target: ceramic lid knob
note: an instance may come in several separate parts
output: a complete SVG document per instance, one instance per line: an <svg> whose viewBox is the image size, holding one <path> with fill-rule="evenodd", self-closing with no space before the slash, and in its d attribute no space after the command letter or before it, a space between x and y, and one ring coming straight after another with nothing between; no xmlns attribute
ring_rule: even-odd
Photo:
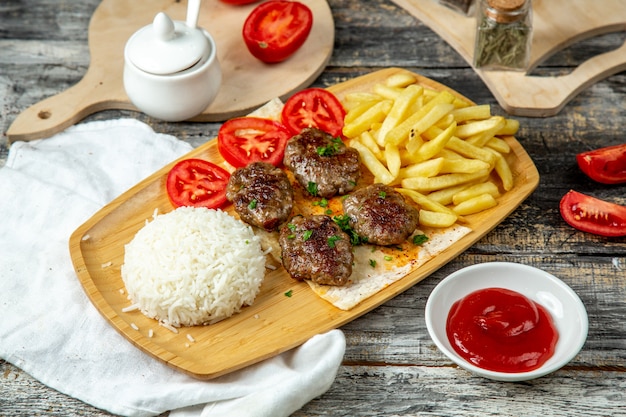
<svg viewBox="0 0 626 417"><path fill-rule="evenodd" d="M156 15L152 24L141 29L129 40L128 51L129 57L133 64L143 71L157 75L166 75L178 73L193 66L209 53L209 43L201 30L195 27L191 27L182 22L173 22L165 13L161 12Z"/></svg>

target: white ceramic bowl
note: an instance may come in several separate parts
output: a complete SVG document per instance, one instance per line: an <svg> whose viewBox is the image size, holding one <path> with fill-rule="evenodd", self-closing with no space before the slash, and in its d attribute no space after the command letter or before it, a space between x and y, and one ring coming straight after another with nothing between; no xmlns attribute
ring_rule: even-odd
<svg viewBox="0 0 626 417"><path fill-rule="evenodd" d="M217 95L221 85L222 75L220 64L217 55L215 42L207 31L201 30L209 43L209 54L201 59L197 64L186 70L168 75L157 75L146 72L137 67L130 58L128 45L132 42L132 36L125 49L125 61L123 75L123 82L126 93L133 104L140 110L150 116L166 121L176 122L186 120L198 115L210 105Z"/></svg>
<svg viewBox="0 0 626 417"><path fill-rule="evenodd" d="M428 332L439 349L449 358L461 367L475 374L491 379L503 381L520 381L534 379L556 371L573 359L585 343L588 330L588 318L585 307L575 292L563 282L554 276L542 270L522 264L503 262L492 262L473 265L454 272L439 283L431 293L426 305L425 316ZM474 291L492 287L505 288L522 294L546 308L551 314L559 335L554 355L539 368L530 372L508 373L485 370L469 362L456 353L446 335L446 322L449 311L453 303Z"/></svg>

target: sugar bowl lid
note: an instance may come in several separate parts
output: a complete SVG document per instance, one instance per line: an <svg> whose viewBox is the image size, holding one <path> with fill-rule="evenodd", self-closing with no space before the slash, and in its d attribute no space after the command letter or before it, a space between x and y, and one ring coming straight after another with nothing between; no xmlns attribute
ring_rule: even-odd
<svg viewBox="0 0 626 417"><path fill-rule="evenodd" d="M127 46L127 51L130 61L142 71L158 75L169 75L183 71L193 66L210 53L210 46L201 29L197 28L194 23L173 21L167 14L160 12L155 17L152 24L144 27L135 33L129 40Z"/></svg>

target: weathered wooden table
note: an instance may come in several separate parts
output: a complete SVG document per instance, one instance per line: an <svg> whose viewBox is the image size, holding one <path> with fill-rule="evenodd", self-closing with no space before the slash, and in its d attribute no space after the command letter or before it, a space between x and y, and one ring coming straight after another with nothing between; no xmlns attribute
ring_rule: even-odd
<svg viewBox="0 0 626 417"><path fill-rule="evenodd" d="M600 81L573 99L559 115L547 119L520 118L521 128L517 136L538 167L541 177L539 188L505 221L462 255L408 291L342 328L347 338L347 352L335 382L327 393L306 405L294 416L410 416L423 415L456 416L499 415L526 416L547 415L611 416L626 415L626 238L602 238L576 231L561 221L557 203L570 188L626 205L626 186L601 186L590 181L577 168L574 155L584 150L626 142L626 72ZM577 292L589 311L589 337L580 354L567 366L551 375L526 383L500 383L476 377L455 366L438 351L426 332L423 308L432 289L446 275L462 267L481 262L497 260L519 262L540 267L562 279ZM0 153L0 165L4 165L8 151L7 130L14 118L29 106L78 82L88 68L87 27L98 0L76 2L52 0L4 0L0 6ZM328 67L313 85L324 87L381 68L393 66L404 67L452 87L477 103L491 103L495 112L501 112L492 95L465 61L430 29L388 0L330 0L336 27L335 49ZM105 416L104 412L49 389L9 363L0 360L0 415ZM619 47L624 41L624 32L584 41L556 55L535 71L539 74L564 74L592 55ZM104 111L89 117L88 121L132 116L149 124L158 132L170 133L196 146L214 137L220 124L164 123L130 111Z"/></svg>

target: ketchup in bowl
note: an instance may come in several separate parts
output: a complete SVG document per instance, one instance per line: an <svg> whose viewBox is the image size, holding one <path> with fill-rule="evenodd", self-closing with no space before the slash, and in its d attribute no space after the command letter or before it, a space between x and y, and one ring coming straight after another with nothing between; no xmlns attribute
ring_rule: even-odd
<svg viewBox="0 0 626 417"><path fill-rule="evenodd" d="M515 373L531 371L538 368L552 356L559 336L550 314L544 307L523 295L511 290L493 287L474 291L453 304L447 317L446 328L447 337L456 352L471 363L483 369L500 372Z"/></svg>

